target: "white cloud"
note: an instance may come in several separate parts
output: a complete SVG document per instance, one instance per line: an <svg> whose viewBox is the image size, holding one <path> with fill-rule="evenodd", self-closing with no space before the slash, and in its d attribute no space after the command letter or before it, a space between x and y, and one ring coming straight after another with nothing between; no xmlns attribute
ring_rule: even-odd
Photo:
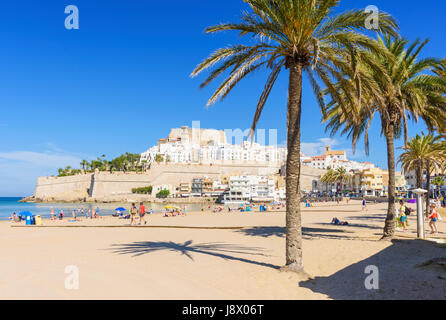
<svg viewBox="0 0 446 320"><path fill-rule="evenodd" d="M366 158L367 156L364 150L358 150L357 148L354 154L352 148L346 150L346 151L348 159L355 160L362 160Z"/></svg>
<svg viewBox="0 0 446 320"><path fill-rule="evenodd" d="M26 163L30 165L47 168L52 168L56 169L60 167L64 167L68 165L73 166L79 166L81 159L75 156L66 154L50 153L43 153L27 151L13 151L11 152L0 152L0 159L2 160L17 161Z"/></svg>
<svg viewBox="0 0 446 320"><path fill-rule="evenodd" d="M301 143L301 151L304 155L309 156L315 156L323 154L325 149L325 146L331 146L331 147L339 145L339 143L337 140L330 138L323 138L316 140L319 142L307 143L305 142Z"/></svg>
<svg viewBox="0 0 446 320"><path fill-rule="evenodd" d="M80 166L81 158L77 155L70 154L59 149L59 152L53 151L38 152L28 151L22 151L0 152L0 180L5 182L0 187L0 196L28 196L33 193L36 180L39 176L45 176L57 174L57 169L62 167L71 166L77 168Z"/></svg>
<svg viewBox="0 0 446 320"><path fill-rule="evenodd" d="M329 146L333 147L338 145L340 144L336 139L330 138L321 138L320 140L319 138L320 143L324 144L324 146Z"/></svg>

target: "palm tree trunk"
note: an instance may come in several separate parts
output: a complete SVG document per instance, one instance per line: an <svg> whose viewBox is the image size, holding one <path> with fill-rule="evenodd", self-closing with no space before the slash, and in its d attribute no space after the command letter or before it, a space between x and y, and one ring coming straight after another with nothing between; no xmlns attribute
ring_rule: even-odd
<svg viewBox="0 0 446 320"><path fill-rule="evenodd" d="M417 187L420 189L424 188L423 187L423 165L421 160L419 160L418 163L416 171L417 181Z"/></svg>
<svg viewBox="0 0 446 320"><path fill-rule="evenodd" d="M302 247L302 232L300 202L300 171L301 167L300 158L300 128L301 114L302 92L302 66L298 63L293 61L289 65L289 88L287 112L287 147L288 151L286 171L286 197L287 201L286 210L286 264L282 269L286 271L303 272Z"/></svg>
<svg viewBox="0 0 446 320"><path fill-rule="evenodd" d="M429 211L430 201L430 197L431 193L430 186L431 185L430 180L431 176L430 165L430 161L426 161L426 182L427 186L426 203L426 215L427 215Z"/></svg>
<svg viewBox="0 0 446 320"><path fill-rule="evenodd" d="M389 123L386 134L387 149L388 165L389 178L388 189L388 210L382 240L386 240L390 239L394 236L396 224L395 205L395 194L396 190L395 173L395 162L394 139L394 123Z"/></svg>

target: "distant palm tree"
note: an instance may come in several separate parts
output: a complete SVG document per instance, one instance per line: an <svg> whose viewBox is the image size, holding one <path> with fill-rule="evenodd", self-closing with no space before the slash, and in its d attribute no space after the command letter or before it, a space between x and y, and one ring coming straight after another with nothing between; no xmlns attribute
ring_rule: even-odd
<svg viewBox="0 0 446 320"><path fill-rule="evenodd" d="M156 154L155 158L155 162L160 163L164 161L164 159L163 155L160 154Z"/></svg>
<svg viewBox="0 0 446 320"><path fill-rule="evenodd" d="M399 158L399 161L406 172L412 170L416 171L417 183L417 188L423 188L423 172L426 168L426 181L428 193L428 196L426 200L426 208L429 208L430 190L430 172L434 169L439 169L446 160L446 155L445 151L442 147L442 145L439 141L440 137L435 137L430 134L426 136L423 132L422 136L419 135L409 140L407 144L402 148L404 151Z"/></svg>
<svg viewBox="0 0 446 320"><path fill-rule="evenodd" d="M335 170L329 168L327 172L321 177L321 182L322 182L326 183L327 187L327 192L329 191L328 189L329 185L331 188L331 186L336 180L335 174Z"/></svg>
<svg viewBox="0 0 446 320"><path fill-rule="evenodd" d="M87 165L87 161L86 160L82 160L80 164L82 167L82 168L84 172Z"/></svg>
<svg viewBox="0 0 446 320"><path fill-rule="evenodd" d="M300 205L300 152L302 97L302 75L306 74L313 88L320 106L324 110L325 106L320 86L320 82L326 86L335 100L338 96L337 89L333 83L333 79L340 80L347 76L344 71L348 70L349 62L357 59L362 48L373 50L381 50L370 38L357 31L367 31L365 22L369 15L363 10L353 10L334 16L333 12L341 0L243 0L250 6L250 11L244 12L241 23L225 23L207 28L206 33L214 33L224 31L237 31L242 36L248 36L247 45L242 44L231 46L218 50L196 67L191 76L196 76L207 69L214 69L200 87L205 87L220 75L228 75L209 100L208 105L224 99L241 80L253 72L265 68L271 71L258 103L251 129L252 138L266 102L280 72L284 69L289 71L287 118L287 136L288 154L286 166L286 265L283 270L303 272L302 253L302 235ZM379 15L379 26L377 31L381 31L396 34L396 21L382 11Z"/></svg>
<svg viewBox="0 0 446 320"><path fill-rule="evenodd" d="M333 179L338 183L340 187L341 195L344 196L344 185L345 183L350 181L351 180L351 176L347 171L345 168L341 167L334 171L334 174Z"/></svg>
<svg viewBox="0 0 446 320"><path fill-rule="evenodd" d="M438 191L438 198L441 194L441 187L445 185L446 185L446 182L443 177L438 176L433 179L432 184L436 186Z"/></svg>
<svg viewBox="0 0 446 320"><path fill-rule="evenodd" d="M146 160L142 160L141 163L143 172L144 171L146 171L148 166L148 161Z"/></svg>
<svg viewBox="0 0 446 320"><path fill-rule="evenodd" d="M355 150L358 139L364 134L366 153L369 154L369 140L368 131L375 116L379 116L381 123L381 130L386 139L389 177L388 208L382 239L389 240L394 236L396 224L395 213L396 190L395 153L394 139L404 135L406 142L408 137L408 120L422 118L430 130L435 130L436 121L439 117L446 116L445 99L439 93L446 87L439 77L429 74L430 70L440 65L440 61L436 59L419 59L420 53L427 43L417 41L410 45L407 40L399 38L395 39L388 35L383 39L373 40L384 45L387 49L385 53L381 51L370 51L370 60L363 60L357 64L352 64L352 68L355 72L355 78L339 81L338 88L342 91L343 103L333 100L330 104L325 119L328 123L327 129L332 135L340 131L351 138ZM358 82L362 84L360 95L356 94L355 90Z"/></svg>

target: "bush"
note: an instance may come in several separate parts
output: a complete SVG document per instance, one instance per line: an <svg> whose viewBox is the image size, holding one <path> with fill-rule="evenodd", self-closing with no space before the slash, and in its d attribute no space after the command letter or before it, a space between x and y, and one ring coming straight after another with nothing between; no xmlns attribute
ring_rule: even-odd
<svg viewBox="0 0 446 320"><path fill-rule="evenodd" d="M152 186L147 186L149 187L134 188L132 189L132 193L139 194L152 194L152 188L153 190Z"/></svg>
<svg viewBox="0 0 446 320"><path fill-rule="evenodd" d="M162 190L156 195L158 199L159 198L166 198L170 195L170 191L168 190Z"/></svg>

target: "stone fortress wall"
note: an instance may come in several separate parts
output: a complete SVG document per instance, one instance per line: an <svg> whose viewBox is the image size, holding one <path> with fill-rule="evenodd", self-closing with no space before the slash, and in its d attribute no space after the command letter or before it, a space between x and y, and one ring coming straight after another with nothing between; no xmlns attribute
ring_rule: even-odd
<svg viewBox="0 0 446 320"><path fill-rule="evenodd" d="M277 166L254 164L232 163L234 164L210 164L202 165L194 164L187 165L179 164L153 164L149 171L142 173L117 173L99 172L67 177L40 177L37 181L36 187L34 195L35 200L44 202L57 201L65 201L69 202L80 201L96 201L100 202L121 201L126 201L137 197L131 193L133 188L162 185L170 185L174 188L178 186L182 182L186 182L190 183L194 178L203 178L207 177L217 179L222 175L270 175L277 174L280 168ZM312 181L324 173L320 170L304 167L302 168L302 189L311 189Z"/></svg>

